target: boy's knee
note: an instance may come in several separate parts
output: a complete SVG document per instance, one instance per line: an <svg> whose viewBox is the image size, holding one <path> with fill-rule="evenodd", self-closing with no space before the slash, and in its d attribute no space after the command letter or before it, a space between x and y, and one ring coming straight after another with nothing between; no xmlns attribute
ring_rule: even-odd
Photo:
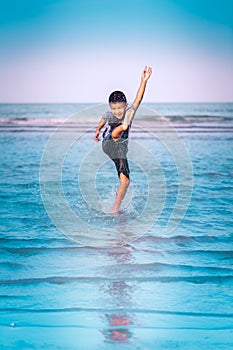
<svg viewBox="0 0 233 350"><path fill-rule="evenodd" d="M128 179L126 180L121 180L122 185L126 188L129 186L130 182L130 180Z"/></svg>
<svg viewBox="0 0 233 350"><path fill-rule="evenodd" d="M122 127L123 131L126 131L128 128L128 124L123 124Z"/></svg>
<svg viewBox="0 0 233 350"><path fill-rule="evenodd" d="M122 173L120 175L120 182L126 187L128 187L130 183L130 179Z"/></svg>

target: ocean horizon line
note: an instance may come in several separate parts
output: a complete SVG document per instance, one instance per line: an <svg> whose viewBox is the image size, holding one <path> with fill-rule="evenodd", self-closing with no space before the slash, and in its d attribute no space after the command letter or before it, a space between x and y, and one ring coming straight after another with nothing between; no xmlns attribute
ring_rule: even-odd
<svg viewBox="0 0 233 350"><path fill-rule="evenodd" d="M108 104L107 100L106 102L100 101L78 102L21 102L1 102L0 100L0 105L25 105L23 104L32 105L49 105L53 104L57 105L62 104L91 104ZM145 101L141 103L144 104L233 104L233 101Z"/></svg>

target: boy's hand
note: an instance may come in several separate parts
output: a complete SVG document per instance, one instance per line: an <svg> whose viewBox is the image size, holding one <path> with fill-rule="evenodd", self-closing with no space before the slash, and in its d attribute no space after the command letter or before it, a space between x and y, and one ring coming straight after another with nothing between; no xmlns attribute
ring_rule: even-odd
<svg viewBox="0 0 233 350"><path fill-rule="evenodd" d="M101 141L100 140L99 137L100 131L98 130L96 130L96 132L94 136L94 140L97 142Z"/></svg>
<svg viewBox="0 0 233 350"><path fill-rule="evenodd" d="M94 139L97 143L98 142L100 141L99 137L100 131L106 123L106 119L105 118L101 118L101 119L96 129L95 136L94 134Z"/></svg>
<svg viewBox="0 0 233 350"><path fill-rule="evenodd" d="M141 78L142 78L142 80L146 82L150 77L152 73L152 68L150 67L145 66L144 70L143 70Z"/></svg>

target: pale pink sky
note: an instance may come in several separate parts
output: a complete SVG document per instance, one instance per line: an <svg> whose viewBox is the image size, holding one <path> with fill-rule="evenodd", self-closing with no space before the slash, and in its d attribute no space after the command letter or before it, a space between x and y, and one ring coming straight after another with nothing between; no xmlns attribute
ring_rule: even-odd
<svg viewBox="0 0 233 350"><path fill-rule="evenodd" d="M150 0L141 1L137 0L138 8L126 7L123 15L107 7L97 7L93 9L81 1L60 2L51 0L51 6L36 14L27 14L27 18L16 19L0 27L2 53L0 57L0 103L16 102L106 102L110 92L117 89L124 91L130 101L134 98L140 79L140 75L144 65L150 65L153 69L153 74L148 84L144 102L225 102L233 101L233 32L227 16L227 10L223 13L217 9L211 14L210 10L205 12L201 6L198 14L193 13L194 6L189 8L179 6L174 2L166 0L158 2L156 8ZM151 6L149 11L143 8L147 1ZM222 19L225 13L225 24ZM213 18L219 19L213 22Z"/></svg>

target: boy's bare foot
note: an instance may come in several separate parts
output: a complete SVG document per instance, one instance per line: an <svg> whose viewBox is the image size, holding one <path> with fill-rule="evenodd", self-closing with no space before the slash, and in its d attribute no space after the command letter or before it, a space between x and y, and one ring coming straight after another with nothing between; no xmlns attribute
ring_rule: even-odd
<svg viewBox="0 0 233 350"><path fill-rule="evenodd" d="M122 212L118 210L119 211L110 211L110 214L114 215L119 216Z"/></svg>
<svg viewBox="0 0 233 350"><path fill-rule="evenodd" d="M119 215L120 213L119 208L118 207L114 207L114 205L110 211L110 214Z"/></svg>

